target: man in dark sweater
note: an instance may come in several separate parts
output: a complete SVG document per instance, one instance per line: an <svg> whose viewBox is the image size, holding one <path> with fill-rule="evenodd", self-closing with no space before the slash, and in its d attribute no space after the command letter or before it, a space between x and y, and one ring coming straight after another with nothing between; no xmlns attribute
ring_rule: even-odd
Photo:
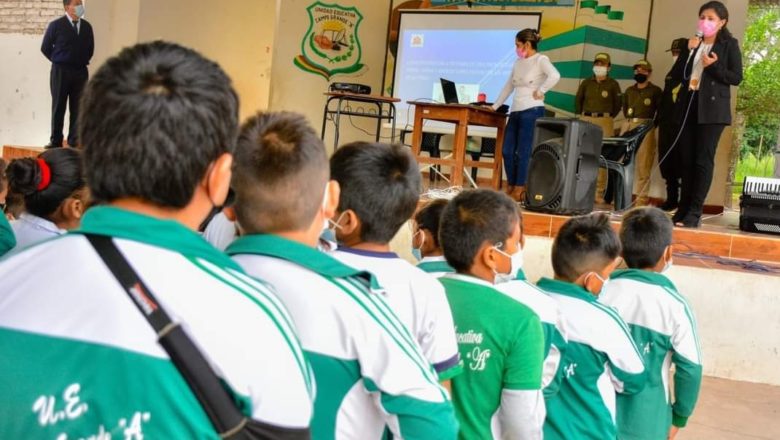
<svg viewBox="0 0 780 440"><path fill-rule="evenodd" d="M80 96L88 78L87 66L94 53L94 39L92 27L83 17L85 11L81 0L63 0L65 15L49 24L43 39L41 51L52 64L50 83L52 98L52 114L50 143L46 147L62 147L64 118L66 105L69 105L70 117L68 144L75 147L78 143L77 122Z"/></svg>

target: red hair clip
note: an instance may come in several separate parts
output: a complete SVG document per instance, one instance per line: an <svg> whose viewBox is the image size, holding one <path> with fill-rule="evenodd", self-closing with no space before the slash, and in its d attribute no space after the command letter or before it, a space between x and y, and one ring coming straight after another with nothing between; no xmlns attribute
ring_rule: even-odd
<svg viewBox="0 0 780 440"><path fill-rule="evenodd" d="M41 191L48 187L51 181L51 172L50 168L46 162L42 159L38 157L37 164L41 171L41 178L38 184L36 190Z"/></svg>

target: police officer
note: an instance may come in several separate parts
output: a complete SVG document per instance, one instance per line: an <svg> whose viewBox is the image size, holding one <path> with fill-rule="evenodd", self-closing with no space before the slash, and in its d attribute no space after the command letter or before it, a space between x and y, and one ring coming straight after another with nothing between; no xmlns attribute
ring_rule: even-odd
<svg viewBox="0 0 780 440"><path fill-rule="evenodd" d="M621 130L622 134L642 124L648 123L655 124L655 118L663 93L661 88L651 83L649 79L652 73L652 66L647 60L641 59L633 67L635 84L626 89L622 97L622 109L626 119ZM648 205L649 199L650 179L657 148L655 130L653 129L647 133L637 152L635 169L636 173L636 181L635 188L637 196L636 206Z"/></svg>
<svg viewBox="0 0 780 440"><path fill-rule="evenodd" d="M581 119L592 123L601 127L605 137L614 136L614 117L621 111L621 92L619 84L613 79L608 76L611 66L611 59L608 53L597 53L593 65L593 76L582 81L578 89L575 100L575 112ZM607 180L606 170L600 168L597 182L596 203L605 203L604 196Z"/></svg>
<svg viewBox="0 0 780 440"><path fill-rule="evenodd" d="M671 52L673 59L673 65L665 78L665 83L657 117L659 142L658 147L659 164L662 177L666 180L666 201L659 207L666 211L671 211L677 208L679 203L680 175L679 147L672 145L679 131L679 122L674 117L677 98L682 82L683 64L677 62L680 52L687 46L688 40L684 38L679 38L672 41L671 48L666 52Z"/></svg>

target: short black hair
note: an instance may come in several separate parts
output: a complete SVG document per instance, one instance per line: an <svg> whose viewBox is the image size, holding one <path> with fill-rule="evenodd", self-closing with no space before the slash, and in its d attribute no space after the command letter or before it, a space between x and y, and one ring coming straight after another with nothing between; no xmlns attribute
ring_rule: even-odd
<svg viewBox="0 0 780 440"><path fill-rule="evenodd" d="M441 247L439 237L440 222L442 214L448 203L448 199L436 199L429 202L415 214L415 221L419 229L426 229L431 232L436 248Z"/></svg>
<svg viewBox="0 0 780 440"><path fill-rule="evenodd" d="M79 126L80 138L84 146L87 181L96 203L110 202L119 198L136 197L163 207L182 208L189 203L198 184L206 173L209 166L221 155L233 151L238 129L238 99L229 78L218 65L190 49L171 43L156 41L127 48L104 63L88 84L82 97Z"/></svg>
<svg viewBox="0 0 780 440"><path fill-rule="evenodd" d="M672 222L666 214L658 208L650 207L640 207L632 210L623 217L619 235L622 246L622 255L628 267L638 269L647 269L655 266L662 257L666 249L672 242L673 226Z"/></svg>
<svg viewBox="0 0 780 440"><path fill-rule="evenodd" d="M307 228L322 205L325 188L329 178L328 158L323 142L303 115L290 112L266 113L260 112L243 124L236 147L233 174L232 186L236 193L235 208L239 224L247 233L270 233Z"/></svg>
<svg viewBox="0 0 780 440"><path fill-rule="evenodd" d="M53 148L42 153L36 158L22 158L11 161L6 170L8 178L10 192L21 195L24 199L25 210L31 214L43 218L47 218L57 210L65 199L74 195L75 192L85 187L80 151L72 148ZM45 173L49 173L49 180L45 187L41 188Z"/></svg>
<svg viewBox="0 0 780 440"><path fill-rule="evenodd" d="M353 210L361 223L361 242L388 244L403 224L411 218L419 200L421 185L421 179L416 160L407 147L398 144L392 145L379 143L355 142L339 147L330 159L331 177L342 187L338 211Z"/></svg>
<svg viewBox="0 0 780 440"><path fill-rule="evenodd" d="M493 244L504 243L511 234L515 223L520 221L520 216L514 201L505 194L493 190L483 189L463 191L448 203L442 215L439 233L442 249L448 264L461 274L467 272L472 268L475 259L481 247L486 243Z"/></svg>
<svg viewBox="0 0 780 440"><path fill-rule="evenodd" d="M621 248L617 234L611 227L608 214L593 214L571 218L562 226L555 239L552 251L552 263L555 275L560 278L572 282L585 273L595 271L600 271L620 255Z"/></svg>

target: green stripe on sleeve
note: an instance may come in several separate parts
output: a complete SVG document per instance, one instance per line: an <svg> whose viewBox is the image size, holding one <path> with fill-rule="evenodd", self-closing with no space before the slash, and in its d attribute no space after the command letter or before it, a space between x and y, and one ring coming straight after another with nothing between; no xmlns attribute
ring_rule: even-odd
<svg viewBox="0 0 780 440"><path fill-rule="evenodd" d="M674 390L675 400L673 406L673 418L679 423L674 426L683 427L693 411L699 396L702 378L702 365L692 362L674 351L672 355L672 361L675 365L674 384Z"/></svg>
<svg viewBox="0 0 780 440"><path fill-rule="evenodd" d="M0 212L0 258L16 246L16 241L15 236L9 222L5 216L4 213Z"/></svg>
<svg viewBox="0 0 780 440"><path fill-rule="evenodd" d="M401 436L408 440L418 440L455 439L458 433L459 425L454 413L453 405L448 400L440 403L424 401L407 396L392 395L384 392L370 378L363 378L364 384L369 391L380 393L380 404L387 412L397 416Z"/></svg>
<svg viewBox="0 0 780 440"><path fill-rule="evenodd" d="M295 356L296 362L305 381L310 396L314 397L314 386L312 382L313 374L305 358L299 341L295 332L294 327L288 318L287 313L279 309L269 297L271 295L236 278L227 273L220 274L205 265L196 259L190 259L193 263L207 273L235 289L262 309L275 325L287 344L291 352Z"/></svg>

